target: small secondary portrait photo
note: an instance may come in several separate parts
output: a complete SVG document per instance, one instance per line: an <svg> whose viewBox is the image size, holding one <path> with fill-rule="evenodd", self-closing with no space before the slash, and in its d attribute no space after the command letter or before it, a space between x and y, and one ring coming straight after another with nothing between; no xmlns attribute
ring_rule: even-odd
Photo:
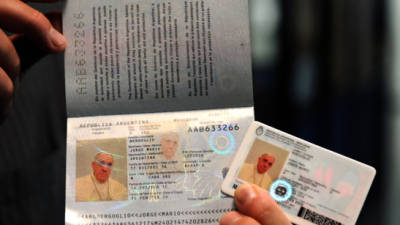
<svg viewBox="0 0 400 225"><path fill-rule="evenodd" d="M127 138L114 138L112 139L82 140L78 140L76 144L76 179L75 200L78 202L102 201L128 200L127 181Z"/></svg>
<svg viewBox="0 0 400 225"><path fill-rule="evenodd" d="M160 151L155 160L158 164L159 172L164 171L184 171L183 161L184 160L181 148L181 142L180 137L177 132L170 131L166 131L168 132L162 133L159 137Z"/></svg>
<svg viewBox="0 0 400 225"><path fill-rule="evenodd" d="M268 189L271 183L278 178L289 156L290 152L281 148L256 138L243 164L240 169L238 176L239 179L255 184L261 187L261 188Z"/></svg>
<svg viewBox="0 0 400 225"><path fill-rule="evenodd" d="M169 132L164 134L163 134L160 141L161 150L162 154L165 159L171 159L175 158L179 145L179 136L177 135L178 134L173 132Z"/></svg>

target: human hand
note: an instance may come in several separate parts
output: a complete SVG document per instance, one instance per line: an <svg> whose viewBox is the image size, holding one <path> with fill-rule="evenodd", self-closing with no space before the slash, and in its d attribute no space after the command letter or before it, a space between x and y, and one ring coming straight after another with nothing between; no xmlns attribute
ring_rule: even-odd
<svg viewBox="0 0 400 225"><path fill-rule="evenodd" d="M64 50L66 46L66 39L56 30L61 28L61 23L60 14L53 13L48 15L49 19L41 13L19 0L0 0L0 117L10 110L16 82L19 78L20 71L35 61L46 53L56 53ZM55 2L59 0L30 0L33 2ZM9 36L2 30L6 30L15 34Z"/></svg>
<svg viewBox="0 0 400 225"><path fill-rule="evenodd" d="M236 205L239 211L240 212L233 211L225 214L220 220L220 225L292 225L282 210L274 200L270 196L268 192L255 185L251 184L241 184L236 190L234 196Z"/></svg>

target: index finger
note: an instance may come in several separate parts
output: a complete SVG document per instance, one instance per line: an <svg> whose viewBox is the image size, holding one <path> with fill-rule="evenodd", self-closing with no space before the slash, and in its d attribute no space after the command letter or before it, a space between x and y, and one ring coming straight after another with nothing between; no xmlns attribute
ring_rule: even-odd
<svg viewBox="0 0 400 225"><path fill-rule="evenodd" d="M43 14L27 5L21 1L15 0L2 0L0 3L0 27L4 28L9 31L17 33L24 33L32 39L37 42L47 50L53 52L57 52L65 49L66 43L65 39L59 32L54 29L49 21Z"/></svg>

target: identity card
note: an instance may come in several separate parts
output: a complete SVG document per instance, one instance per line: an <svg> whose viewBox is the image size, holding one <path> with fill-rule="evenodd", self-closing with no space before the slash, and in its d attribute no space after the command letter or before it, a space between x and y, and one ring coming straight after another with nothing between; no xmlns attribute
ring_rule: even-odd
<svg viewBox="0 0 400 225"><path fill-rule="evenodd" d="M255 184L269 191L271 197L275 199L293 223L309 225L316 224L334 224L353 225L356 221L376 172L374 168L323 148L258 122L253 122L250 126L222 184L222 191L232 196L236 188L243 183L250 183Z"/></svg>

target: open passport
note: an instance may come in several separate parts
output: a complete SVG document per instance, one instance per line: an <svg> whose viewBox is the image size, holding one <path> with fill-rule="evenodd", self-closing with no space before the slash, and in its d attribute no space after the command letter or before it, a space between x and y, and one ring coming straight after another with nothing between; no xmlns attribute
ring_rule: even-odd
<svg viewBox="0 0 400 225"><path fill-rule="evenodd" d="M232 198L221 193L221 184L236 151L250 124L254 119L248 9L247 1L239 0L151 0L68 0L63 14L63 30L69 44L65 54L65 79L68 117L67 139L66 209L65 224L192 224L218 224L220 217L234 207Z"/></svg>
<svg viewBox="0 0 400 225"><path fill-rule="evenodd" d="M246 0L67 0L63 14L63 30L69 44L65 54L65 77L67 108L67 150L65 223L77 225L146 224L218 224L221 216L234 209L232 194L237 185L246 182L255 183L266 187L294 224L354 224L375 174L373 168L338 155L261 124L254 123L252 79L249 28L248 5ZM257 160L266 168L257 168L266 175L260 175L256 168ZM225 187L220 188L225 178ZM361 195L356 190L363 190Z"/></svg>

